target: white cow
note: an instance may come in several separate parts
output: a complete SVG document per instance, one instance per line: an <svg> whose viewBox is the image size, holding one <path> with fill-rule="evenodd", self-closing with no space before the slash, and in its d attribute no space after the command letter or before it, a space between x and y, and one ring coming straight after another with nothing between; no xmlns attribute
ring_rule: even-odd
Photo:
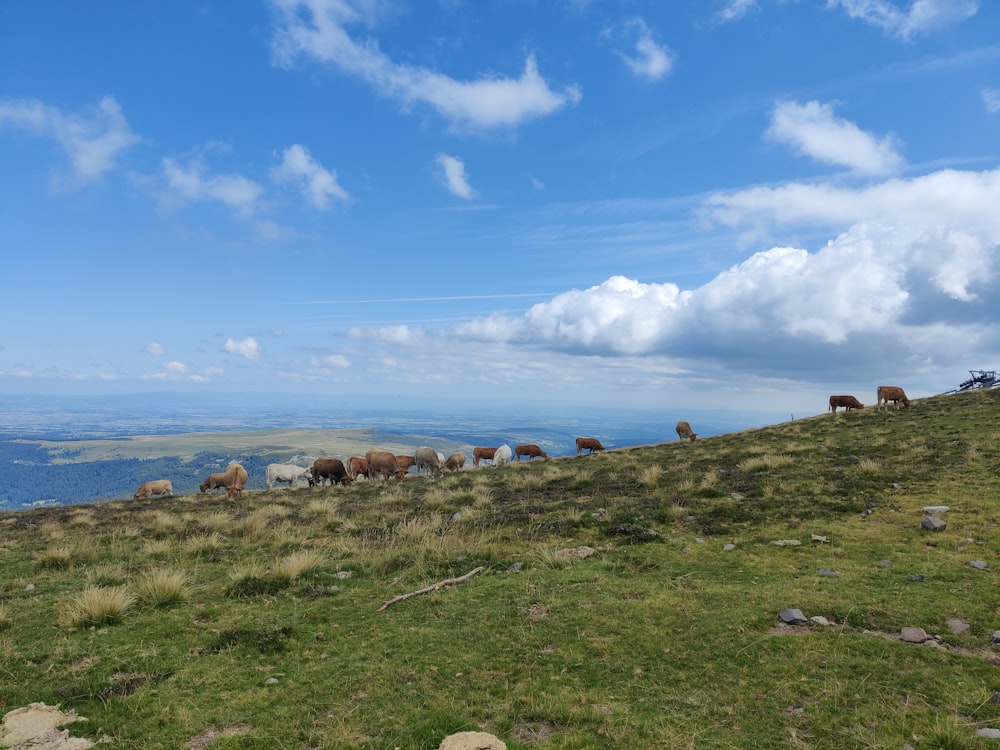
<svg viewBox="0 0 1000 750"><path fill-rule="evenodd" d="M284 482L288 483L291 488L299 478L305 478L309 481L309 469L290 464L268 464L266 471L266 480L267 488L271 489L274 484Z"/></svg>
<svg viewBox="0 0 1000 750"><path fill-rule="evenodd" d="M506 444L504 444L497 448L492 461L494 467L501 467L511 462L513 456L513 452L510 446Z"/></svg>
<svg viewBox="0 0 1000 750"><path fill-rule="evenodd" d="M444 473L444 456L429 446L421 446L416 451L414 455L414 460L418 471L422 471L429 474L440 475Z"/></svg>

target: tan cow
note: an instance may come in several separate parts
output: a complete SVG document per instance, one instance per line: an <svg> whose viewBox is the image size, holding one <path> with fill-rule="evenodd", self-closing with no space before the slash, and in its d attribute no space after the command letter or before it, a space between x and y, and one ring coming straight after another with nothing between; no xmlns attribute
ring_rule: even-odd
<svg viewBox="0 0 1000 750"><path fill-rule="evenodd" d="M481 460L488 460L492 462L497 448L483 447L474 447L473 452L473 463L474 467L478 467Z"/></svg>
<svg viewBox="0 0 1000 750"><path fill-rule="evenodd" d="M580 456L583 450L587 450L591 453L598 451L602 451L606 450L598 439L586 437L578 437L576 440L576 445L577 455Z"/></svg>
<svg viewBox="0 0 1000 750"><path fill-rule="evenodd" d="M398 480L402 480L405 474L400 468L396 459L395 455L389 452L373 449L366 452L365 459L367 464L369 478L373 481L380 477L386 480L391 476L396 476Z"/></svg>
<svg viewBox="0 0 1000 750"><path fill-rule="evenodd" d="M690 425L687 421L682 420L677 423L676 428L675 428L680 440L689 440L693 442L697 439L697 434L694 433Z"/></svg>
<svg viewBox="0 0 1000 750"><path fill-rule="evenodd" d="M415 464L415 460L413 456L405 455L397 455L396 456L397 463L400 469L405 473Z"/></svg>
<svg viewBox="0 0 1000 750"><path fill-rule="evenodd" d="M228 477L225 473L211 473L200 485L200 491L204 492L208 490L213 490L221 488L226 490Z"/></svg>
<svg viewBox="0 0 1000 750"><path fill-rule="evenodd" d="M226 481L227 496L229 500L234 500L240 497L247 481L248 475L246 469L236 462L232 462L227 468L224 474Z"/></svg>
<svg viewBox="0 0 1000 750"><path fill-rule="evenodd" d="M534 444L515 445L515 452L516 460L519 461L522 456L527 456L529 461L536 457L547 459L548 455L538 446Z"/></svg>
<svg viewBox="0 0 1000 750"><path fill-rule="evenodd" d="M446 459L444 466L447 471L458 471L462 469L466 462L466 456L464 452L456 452Z"/></svg>
<svg viewBox="0 0 1000 750"><path fill-rule="evenodd" d="M146 481L142 484L134 495L134 499L144 498L162 494L173 495L172 488L172 484L170 480L163 479L159 480Z"/></svg>
<svg viewBox="0 0 1000 750"><path fill-rule="evenodd" d="M863 404L858 401L853 395L831 395L829 399L829 407L831 412L836 413L837 407L843 407L847 411L864 408Z"/></svg>
<svg viewBox="0 0 1000 750"><path fill-rule="evenodd" d="M350 457L348 465L348 470L351 477L355 480L360 476L368 477L368 468L366 460L360 457Z"/></svg>
<svg viewBox="0 0 1000 750"><path fill-rule="evenodd" d="M442 458L435 449L428 446L419 446L415 452L414 457L414 464L418 471L422 471L431 475L443 475L444 469Z"/></svg>
<svg viewBox="0 0 1000 750"><path fill-rule="evenodd" d="M877 410L883 407L888 408L888 402L891 400L898 411L900 401L905 408L910 408L911 403L902 388L894 386L879 386L877 390Z"/></svg>

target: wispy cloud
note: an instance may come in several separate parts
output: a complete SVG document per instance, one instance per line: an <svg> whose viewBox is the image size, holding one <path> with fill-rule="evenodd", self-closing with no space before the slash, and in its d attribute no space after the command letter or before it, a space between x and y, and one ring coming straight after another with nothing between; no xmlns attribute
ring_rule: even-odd
<svg viewBox="0 0 1000 750"><path fill-rule="evenodd" d="M982 92L982 97L986 108L988 112L996 112L1000 111L1000 89L984 89Z"/></svg>
<svg viewBox="0 0 1000 750"><path fill-rule="evenodd" d="M224 344L224 350L229 353L241 356L250 361L256 361L260 356L260 351L258 343L252 336L239 341L229 337Z"/></svg>
<svg viewBox="0 0 1000 750"><path fill-rule="evenodd" d="M669 73L673 65L673 55L667 47L657 41L653 31L642 18L636 17L626 22L616 34L628 39L634 47L634 51L626 52L620 51L616 52L635 76L650 81L658 81Z"/></svg>
<svg viewBox="0 0 1000 750"><path fill-rule="evenodd" d="M441 153L436 156L435 161L440 171L440 177L443 183L451 193L466 200L473 200L476 196L476 192L470 185L463 161L456 157Z"/></svg>
<svg viewBox="0 0 1000 750"><path fill-rule="evenodd" d="M979 0L913 0L907 10L902 10L889 0L827 0L827 8L843 8L848 15L880 28L893 35L903 39L909 39L916 35L933 33L953 24L959 23L975 15L979 8Z"/></svg>
<svg viewBox="0 0 1000 750"><path fill-rule="evenodd" d="M714 14L714 18L715 22L721 24L741 20L749 11L759 8L757 0L728 0L724 7Z"/></svg>
<svg viewBox="0 0 1000 750"><path fill-rule="evenodd" d="M130 128L116 100L109 96L101 99L96 105L81 112L67 113L36 100L0 100L0 126L19 128L40 137L49 137L56 141L69 158L73 170L72 185L79 186L95 182L114 168L120 155L141 140Z"/></svg>
<svg viewBox="0 0 1000 750"><path fill-rule="evenodd" d="M461 81L428 69L395 62L381 51L375 38L358 43L348 32L347 27L353 25L374 25L381 4L367 0L273 0L279 17L272 44L273 59L278 66L289 68L300 58L331 64L348 74L361 78L382 95L407 106L420 103L432 107L454 127L480 129L515 127L533 119L550 115L565 106L579 101L582 96L578 87L569 86L560 92L553 90L541 76L534 56L528 55L520 78L484 76L476 80Z"/></svg>
<svg viewBox="0 0 1000 750"><path fill-rule="evenodd" d="M262 186L254 180L238 174L212 174L204 162L203 156L199 154L184 161L165 156L161 162L163 178L163 186L160 196L161 206L168 207L188 203L212 202L221 203L244 217L253 215L264 192Z"/></svg>
<svg viewBox="0 0 1000 750"><path fill-rule="evenodd" d="M799 153L826 163L847 167L859 173L881 175L897 172L905 163L897 150L896 138L892 135L879 139L862 130L853 123L835 116L832 105L811 101L804 104L788 101L778 101L771 112L771 123L765 134L769 139L790 145Z"/></svg>
<svg viewBox="0 0 1000 750"><path fill-rule="evenodd" d="M344 203L350 202L351 195L339 185L336 172L325 168L313 158L307 148L298 143L285 149L282 154L281 163L271 170L271 178L277 182L297 184L305 200L313 207L319 210L325 210L332 200Z"/></svg>

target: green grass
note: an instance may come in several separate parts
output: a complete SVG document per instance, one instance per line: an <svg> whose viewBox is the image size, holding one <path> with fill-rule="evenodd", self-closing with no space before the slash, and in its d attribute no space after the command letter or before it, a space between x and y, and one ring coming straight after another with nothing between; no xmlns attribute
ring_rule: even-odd
<svg viewBox="0 0 1000 750"><path fill-rule="evenodd" d="M990 641L1000 622L997 594L1000 542L1000 390L923 399L907 412L853 411L684 443L671 443L395 483L248 493L236 504L217 496L161 498L154 507L125 502L0 514L0 713L40 700L88 718L68 728L73 736L106 737L116 748L174 748L214 735L213 748L437 748L444 735L469 728L492 732L516 749L649 748L986 748L974 729L1000 725L1000 707L993 703L1000 652ZM790 606L829 619L831 626L782 627L777 614ZM462 582L378 608L386 601L483 566L482 572ZM949 505L943 532L922 531L923 506ZM904 644L896 636L907 625L940 637L935 646ZM123 597L110 615L90 600L95 592ZM956 616L971 625L968 634L952 636L945 623ZM582 560L563 551L586 545L597 551Z"/></svg>

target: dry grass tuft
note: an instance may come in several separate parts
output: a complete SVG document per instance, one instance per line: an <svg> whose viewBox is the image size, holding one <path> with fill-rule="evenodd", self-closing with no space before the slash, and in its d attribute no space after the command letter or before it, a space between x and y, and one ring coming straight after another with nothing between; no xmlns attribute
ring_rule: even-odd
<svg viewBox="0 0 1000 750"><path fill-rule="evenodd" d="M155 535L159 536L171 534L178 532L184 525L182 520L173 514L161 510L157 510L147 515L147 519L150 530Z"/></svg>
<svg viewBox="0 0 1000 750"><path fill-rule="evenodd" d="M199 555L210 554L217 551L223 547L224 543L224 539L216 530L206 534L201 534L190 537L184 540L181 546L185 553L193 555Z"/></svg>
<svg viewBox="0 0 1000 750"><path fill-rule="evenodd" d="M230 580L237 583L251 579L262 579L266 574L265 568L259 563L252 561L245 561L235 564L229 571L228 576Z"/></svg>
<svg viewBox="0 0 1000 750"><path fill-rule="evenodd" d="M58 569L67 568L72 564L73 560L74 551L73 547L64 545L58 545L49 547L35 554L35 560L42 568L53 569Z"/></svg>
<svg viewBox="0 0 1000 750"><path fill-rule="evenodd" d="M738 464L738 468L742 471L747 472L752 472L777 468L783 466L789 465L794 463L794 458L786 454L765 453L759 456L752 456L743 460Z"/></svg>
<svg viewBox="0 0 1000 750"><path fill-rule="evenodd" d="M59 615L60 623L68 627L84 627L108 625L120 623L135 604L136 598L124 587L88 587L61 607Z"/></svg>
<svg viewBox="0 0 1000 750"><path fill-rule="evenodd" d="M12 618L6 606L0 603L0 631L4 630L12 625Z"/></svg>
<svg viewBox="0 0 1000 750"><path fill-rule="evenodd" d="M311 550L303 550L292 554L282 559L274 566L273 575L278 580L290 581L315 572L325 566L328 562L328 558L321 553Z"/></svg>
<svg viewBox="0 0 1000 750"><path fill-rule="evenodd" d="M178 571L162 570L156 570L146 574L133 583L131 588L137 599L148 606L157 607L166 607L185 602L189 599L188 585L189 581L187 574Z"/></svg>
<svg viewBox="0 0 1000 750"><path fill-rule="evenodd" d="M210 531L223 532L229 529L232 522L232 517L229 512L221 511L215 511L208 513L196 515L196 521L201 528Z"/></svg>
<svg viewBox="0 0 1000 750"><path fill-rule="evenodd" d="M857 464L858 469L862 471L873 472L878 472L881 468L880 460L868 457L864 458L860 458Z"/></svg>
<svg viewBox="0 0 1000 750"><path fill-rule="evenodd" d="M175 552L175 545L174 540L168 538L164 539L151 540L144 545L143 552L146 556L156 559L161 559Z"/></svg>
<svg viewBox="0 0 1000 750"><path fill-rule="evenodd" d="M121 565L113 564L100 564L88 570L85 577L88 584L95 586L115 586L123 584L128 579L128 573Z"/></svg>
<svg viewBox="0 0 1000 750"><path fill-rule="evenodd" d="M639 481L643 486L650 487L656 487L665 472L660 465L652 465L642 469L639 475Z"/></svg>

